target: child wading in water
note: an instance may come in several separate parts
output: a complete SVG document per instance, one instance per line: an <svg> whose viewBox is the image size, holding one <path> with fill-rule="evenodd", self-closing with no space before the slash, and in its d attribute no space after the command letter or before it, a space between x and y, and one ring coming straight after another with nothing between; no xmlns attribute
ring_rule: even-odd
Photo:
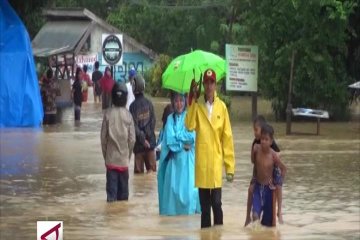
<svg viewBox="0 0 360 240"><path fill-rule="evenodd" d="M265 120L262 116L258 116L254 121L254 132L255 138L252 147L251 159L254 164L253 177L250 184L248 193L247 212L245 226L250 223L250 216L251 206L253 206L253 220L259 219L261 211L264 211L262 225L272 226L272 194L271 190L275 190L274 183L276 186L276 193L278 200L278 210L277 214L279 218L279 222L282 223L282 214L281 210L282 200L282 177L284 176L286 169L284 165L280 161L278 152L280 151L273 138L273 129L270 125L266 124ZM266 204L265 201L269 201Z"/></svg>

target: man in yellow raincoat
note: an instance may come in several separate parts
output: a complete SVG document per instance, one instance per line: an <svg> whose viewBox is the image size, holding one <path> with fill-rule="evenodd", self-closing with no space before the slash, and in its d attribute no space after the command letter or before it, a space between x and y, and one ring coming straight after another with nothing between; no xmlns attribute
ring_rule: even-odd
<svg viewBox="0 0 360 240"><path fill-rule="evenodd" d="M185 121L185 125L189 131L196 130L195 155L195 185L199 190L199 194L201 209L201 228L211 227L211 207L212 207L214 218L214 225L223 225L223 217L221 197L222 178L223 166L225 164L226 177L229 182L233 180L235 164L233 138L228 112L225 103L216 96L216 74L211 68L204 72L203 85L205 90L204 97L198 99L199 95L195 81L192 82L189 97L189 106Z"/></svg>

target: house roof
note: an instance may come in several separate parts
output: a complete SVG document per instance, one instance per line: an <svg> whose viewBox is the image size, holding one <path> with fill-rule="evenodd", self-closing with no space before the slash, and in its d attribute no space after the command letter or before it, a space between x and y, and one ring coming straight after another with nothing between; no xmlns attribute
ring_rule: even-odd
<svg viewBox="0 0 360 240"><path fill-rule="evenodd" d="M65 21L50 21L45 24L38 33L35 37L32 42L33 51L34 55L40 57L44 57L66 52L72 52L76 47L78 43L84 35L84 34L91 25L91 21L75 21L67 20Z"/></svg>
<svg viewBox="0 0 360 240"><path fill-rule="evenodd" d="M56 8L54 9L48 9L43 11L43 14L47 17L48 21L41 29L32 42L34 54L35 56L44 57L56 54L71 52L78 53L96 24L100 25L110 33L122 33L124 41L131 45L148 56L152 59L156 59L157 53L137 41L136 40L98 17L86 8L81 9L77 8Z"/></svg>

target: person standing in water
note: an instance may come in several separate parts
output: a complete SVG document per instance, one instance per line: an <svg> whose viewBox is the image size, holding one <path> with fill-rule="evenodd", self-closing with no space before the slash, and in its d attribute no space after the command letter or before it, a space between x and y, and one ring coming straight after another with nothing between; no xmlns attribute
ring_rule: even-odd
<svg viewBox="0 0 360 240"><path fill-rule="evenodd" d="M221 198L222 192L222 179L223 165L225 165L226 178L228 182L233 182L235 167L235 163L233 139L229 115L225 103L216 95L216 75L215 71L211 69L207 69L204 73L203 82L205 93L203 98L199 98L200 92L194 79L191 85L189 97L189 101L190 105L185 120L185 125L188 130L196 132L195 153L195 185L199 190L199 194L201 209L201 228L211 227L211 209L212 207L214 218L214 225L223 225L223 215Z"/></svg>
<svg viewBox="0 0 360 240"><path fill-rule="evenodd" d="M278 214L279 223L281 224L283 223L281 205L282 207L282 183L281 172L279 167L274 167L274 183L276 187L276 191L278 207L278 211L277 216ZM255 160L253 154L254 147L258 144L260 144L261 132L261 128L266 122L265 118L261 115L259 115L254 119L253 124L254 138L251 149L251 161L253 165ZM244 226L247 226L251 221L251 210L253 202L253 196L254 188L256 180L256 169L254 164L253 170L253 175L248 189L247 210L246 214L246 218ZM279 156L280 150L274 139L271 145L271 149L275 151Z"/></svg>
<svg viewBox="0 0 360 240"><path fill-rule="evenodd" d="M134 174L144 173L144 163L148 173L152 172L156 172L156 161L155 150L156 144L155 129L156 119L153 105L151 101L147 99L144 95L145 85L145 80L140 74L136 74L133 83L132 88L135 96L135 100L132 103L129 108L134 120L136 136L136 142L134 148L135 159L134 168Z"/></svg>
<svg viewBox="0 0 360 240"><path fill-rule="evenodd" d="M255 144L252 155L254 159L255 171L255 181L253 193L253 205L252 203L253 221L260 220L262 225L267 226L273 226L273 195L272 191L275 191L274 181L273 174L275 166L278 166L281 170L282 180L286 173L286 167L281 161L278 154L271 148L273 141L274 130L270 125L266 123L262 125L261 130L260 144Z"/></svg>
<svg viewBox="0 0 360 240"><path fill-rule="evenodd" d="M170 100L175 111L167 117L163 135L162 146L160 157L158 175L158 185L159 211L160 215L188 215L198 213L200 213L200 208L198 190L195 186L194 172L195 164L194 154L195 132L191 132L186 129L184 122L186 114L186 103L185 96L181 94L173 92Z"/></svg>
<svg viewBox="0 0 360 240"><path fill-rule="evenodd" d="M113 87L112 92L112 107L106 110L104 114L101 131L101 146L106 168L106 184L107 200L108 202L128 200L129 191L128 184L129 174L128 167L135 140L135 132L133 119L129 111L125 108L127 99L127 90L125 84L120 84L116 83Z"/></svg>
<svg viewBox="0 0 360 240"><path fill-rule="evenodd" d="M76 122L79 122L80 120L81 115L82 97L82 83L81 85L82 77L82 71L80 67L77 67L76 70L75 76L75 80L72 86L72 97L74 105L74 118Z"/></svg>
<svg viewBox="0 0 360 240"><path fill-rule="evenodd" d="M126 107L129 111L129 108L131 104L135 99L134 92L133 94L132 84L134 83L134 79L137 73L135 69L133 68L132 67L129 71L128 76L128 81L126 82L126 86L128 90L128 97Z"/></svg>
<svg viewBox="0 0 360 240"><path fill-rule="evenodd" d="M93 88L94 102L97 103L97 101L101 102L101 89L100 82L99 82L103 75L101 71L99 71L99 63L97 60L94 65L95 70L92 74Z"/></svg>
<svg viewBox="0 0 360 240"><path fill-rule="evenodd" d="M104 110L110 107L111 107L111 93L113 86L115 83L115 82L112 77L110 67L106 67L104 76L102 77L100 81L100 85L102 90L102 109Z"/></svg>

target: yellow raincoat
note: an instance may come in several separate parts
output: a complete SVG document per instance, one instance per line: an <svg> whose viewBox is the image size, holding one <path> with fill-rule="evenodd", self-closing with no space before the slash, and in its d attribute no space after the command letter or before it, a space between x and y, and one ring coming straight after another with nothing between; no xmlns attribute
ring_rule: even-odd
<svg viewBox="0 0 360 240"><path fill-rule="evenodd" d="M199 97L198 102L194 102L189 106L185 121L186 128L191 131L196 130L195 155L195 186L199 188L220 188L222 185L222 175L223 163L225 166L225 170L227 174L234 174L235 162L234 153L234 149L232 133L228 112L225 103L217 97L216 93L215 93L211 119L208 118L208 111L206 107L204 97Z"/></svg>

